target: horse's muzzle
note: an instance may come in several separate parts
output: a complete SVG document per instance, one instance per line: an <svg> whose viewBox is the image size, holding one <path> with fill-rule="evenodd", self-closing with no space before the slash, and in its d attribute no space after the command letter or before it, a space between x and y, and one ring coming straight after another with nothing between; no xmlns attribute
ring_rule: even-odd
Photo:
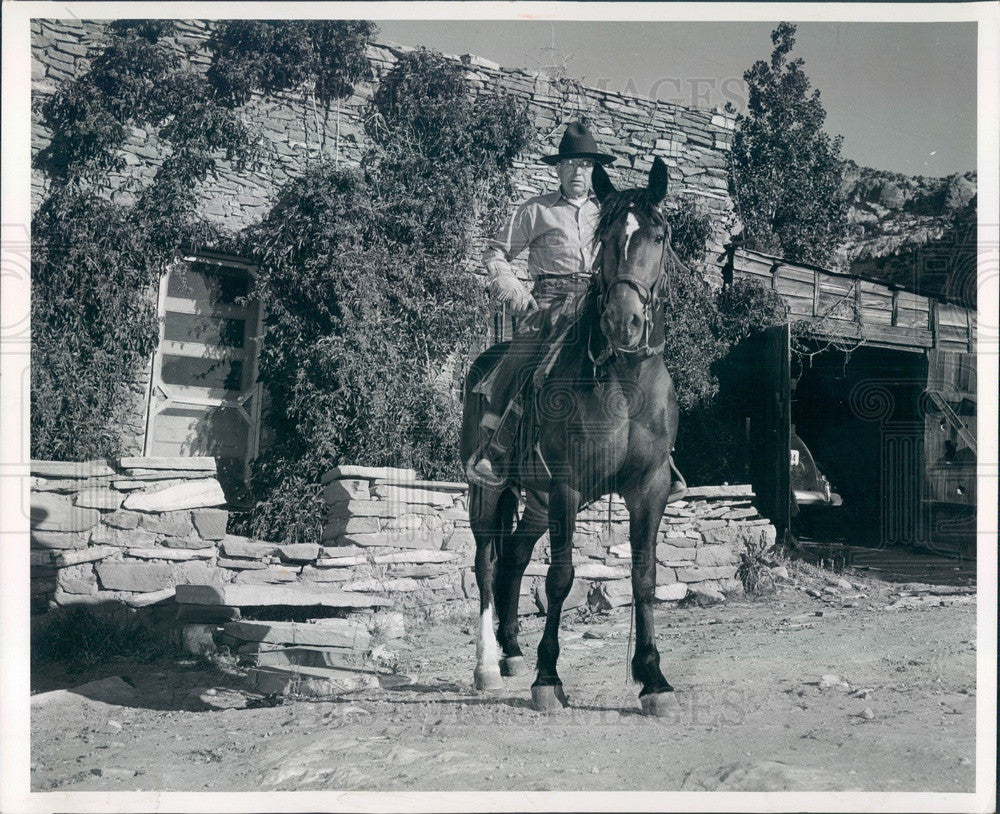
<svg viewBox="0 0 1000 814"><path fill-rule="evenodd" d="M631 352L637 350L642 341L644 323L642 317L633 313L615 319L606 313L600 320L601 329L613 350L620 352Z"/></svg>

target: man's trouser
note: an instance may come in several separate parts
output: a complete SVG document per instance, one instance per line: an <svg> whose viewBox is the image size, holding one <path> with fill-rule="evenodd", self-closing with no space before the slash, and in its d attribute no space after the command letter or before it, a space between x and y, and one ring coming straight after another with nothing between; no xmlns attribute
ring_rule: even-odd
<svg viewBox="0 0 1000 814"><path fill-rule="evenodd" d="M522 411L519 397L536 369L545 357L557 328L576 311L587 288L589 277L573 277L566 278L540 278L536 283L533 294L539 306L539 310L528 315L518 327L510 347L495 371L489 399L490 409L483 419L482 426L493 434L488 446L490 459L497 462L505 458L517 435Z"/></svg>

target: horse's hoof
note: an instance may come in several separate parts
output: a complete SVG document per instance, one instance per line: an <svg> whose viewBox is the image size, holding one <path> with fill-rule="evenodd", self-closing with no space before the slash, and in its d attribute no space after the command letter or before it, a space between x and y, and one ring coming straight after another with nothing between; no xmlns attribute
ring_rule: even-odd
<svg viewBox="0 0 1000 814"><path fill-rule="evenodd" d="M568 706L568 702L563 690L562 685L545 685L531 687L532 697L532 706L536 711L543 712L553 712L558 711Z"/></svg>
<svg viewBox="0 0 1000 814"><path fill-rule="evenodd" d="M526 660L523 656L502 657L499 664L501 675L507 677L519 676L525 674L528 670L528 666Z"/></svg>
<svg viewBox="0 0 1000 814"><path fill-rule="evenodd" d="M679 703L676 698L676 694L672 691L653 693L640 697L640 701L642 709L644 715L659 717L664 717L676 715L680 707Z"/></svg>
<svg viewBox="0 0 1000 814"><path fill-rule="evenodd" d="M475 668L474 673L474 689L479 692L502 689L503 684L499 667L493 666L494 667Z"/></svg>

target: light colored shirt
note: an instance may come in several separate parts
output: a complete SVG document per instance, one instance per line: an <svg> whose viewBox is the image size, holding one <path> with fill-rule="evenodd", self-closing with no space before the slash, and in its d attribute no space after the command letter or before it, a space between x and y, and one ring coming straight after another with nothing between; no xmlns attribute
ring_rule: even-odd
<svg viewBox="0 0 1000 814"><path fill-rule="evenodd" d="M558 191L534 197L519 206L496 239L489 241L482 259L488 273L488 282L493 292L521 284L511 266L511 261L528 249L528 272L534 282L540 276L590 275L597 252L594 239L600 213L598 201L592 193L576 206Z"/></svg>

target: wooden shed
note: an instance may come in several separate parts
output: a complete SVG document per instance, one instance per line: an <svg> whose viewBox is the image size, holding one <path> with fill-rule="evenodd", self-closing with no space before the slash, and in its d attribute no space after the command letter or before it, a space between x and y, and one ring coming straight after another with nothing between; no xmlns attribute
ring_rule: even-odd
<svg viewBox="0 0 1000 814"><path fill-rule="evenodd" d="M919 546L974 557L976 482L976 310L962 303L909 291L877 280L786 260L729 245L721 258L723 285L748 277L778 292L789 306L789 323L752 340L742 357L761 395L746 407L751 478L760 497L761 508L781 530L794 530L794 507L789 488L790 439L793 425L844 500L845 527L872 544Z"/></svg>

